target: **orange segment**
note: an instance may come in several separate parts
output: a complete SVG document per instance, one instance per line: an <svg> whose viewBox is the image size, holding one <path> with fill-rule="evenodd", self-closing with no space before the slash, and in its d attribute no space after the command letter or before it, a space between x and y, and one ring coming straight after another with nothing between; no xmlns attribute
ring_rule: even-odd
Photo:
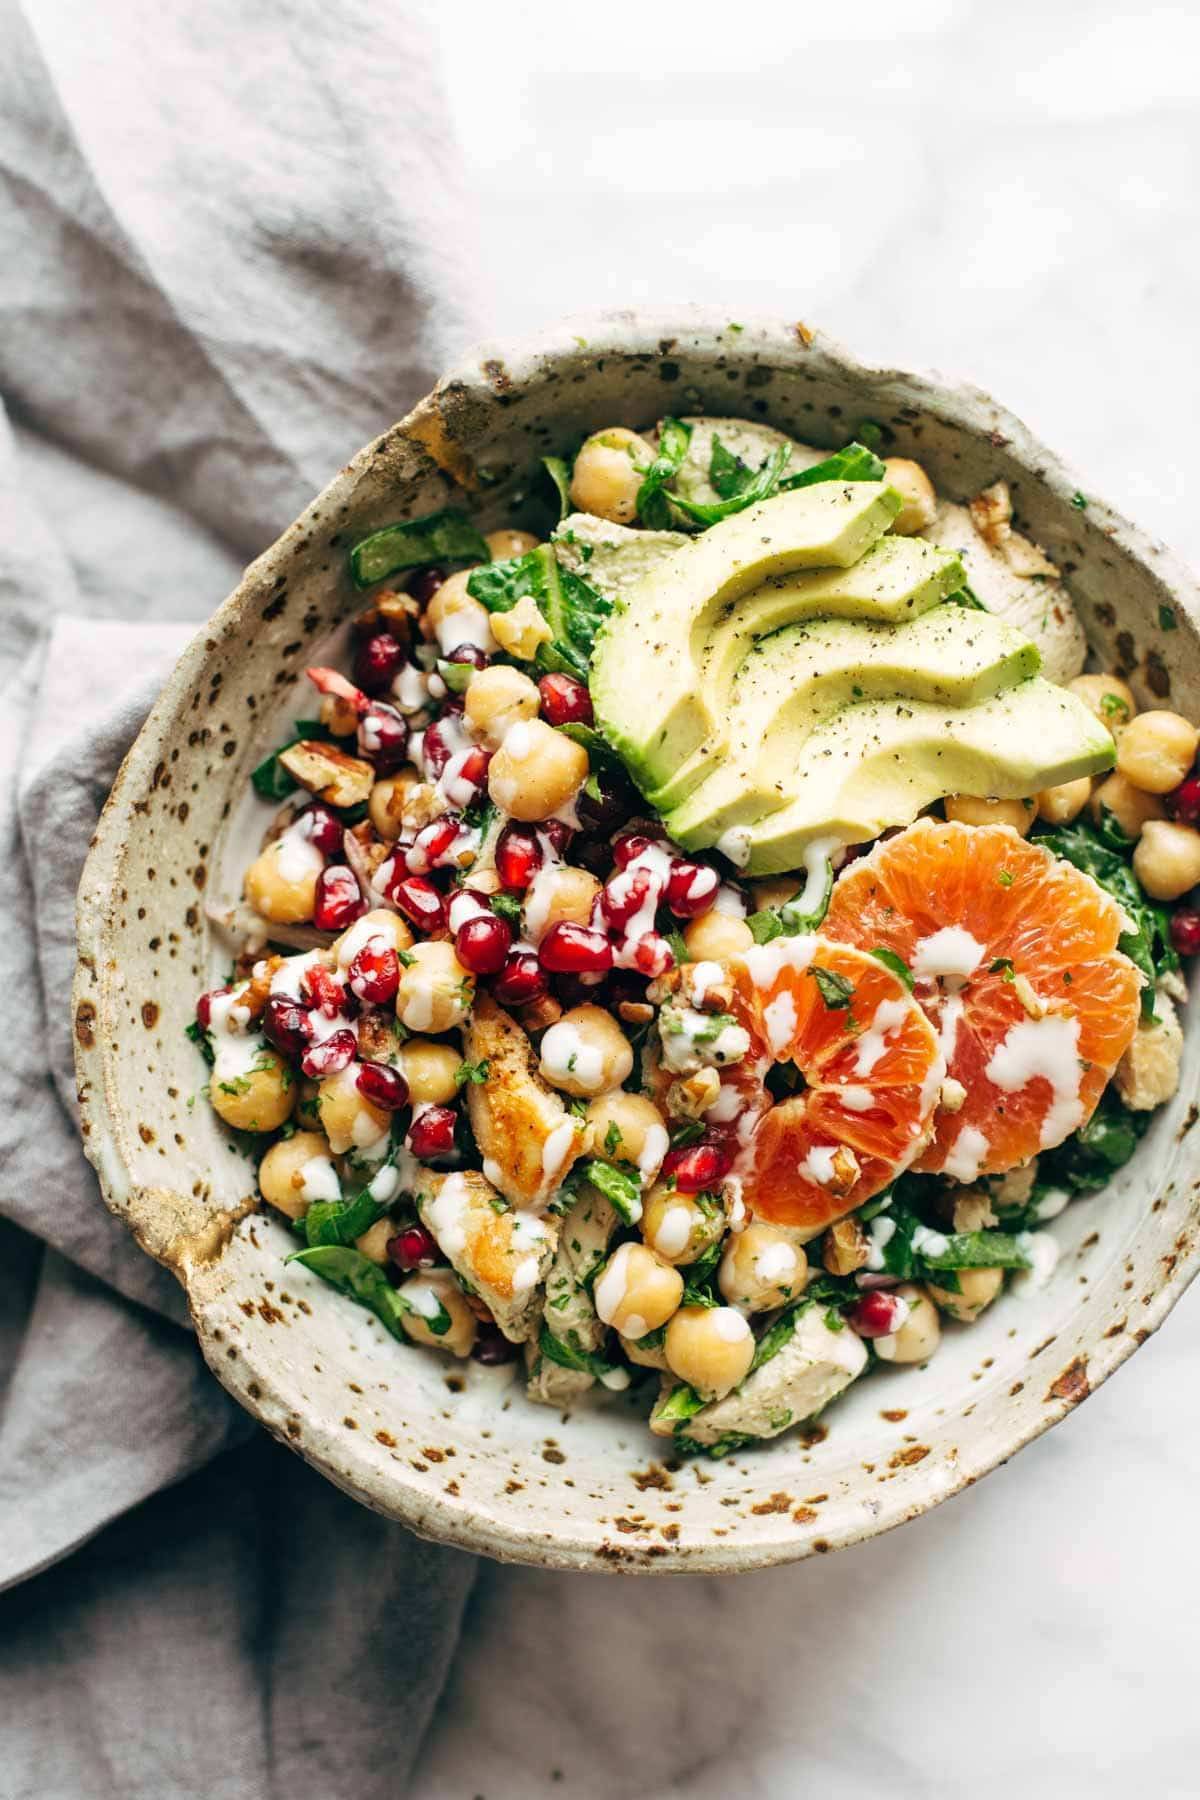
<svg viewBox="0 0 1200 1800"><path fill-rule="evenodd" d="M751 1035L754 1063L793 1062L803 1078L803 1090L766 1111L750 1138L742 1170L743 1198L751 1214L804 1229L812 1236L877 1193L919 1152L927 1134L943 1071L935 1033L899 978L873 957L820 936L781 938L732 960L733 1011Z"/></svg>
<svg viewBox="0 0 1200 1800"><path fill-rule="evenodd" d="M937 1112L933 1137L914 1167L967 1180L1011 1169L1060 1141L1089 1118L1138 1025L1140 976L1117 946L1122 926L1119 906L1088 876L1002 825L972 826L924 818L850 866L836 882L822 933L869 950L886 948L902 958L917 977L916 996L939 1031L949 1076L967 1091L961 1110Z"/></svg>

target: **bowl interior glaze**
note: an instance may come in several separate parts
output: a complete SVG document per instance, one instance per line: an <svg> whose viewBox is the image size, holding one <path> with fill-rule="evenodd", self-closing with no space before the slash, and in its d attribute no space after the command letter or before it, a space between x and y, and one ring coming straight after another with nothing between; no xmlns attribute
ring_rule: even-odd
<svg viewBox="0 0 1200 1800"><path fill-rule="evenodd" d="M220 1381L271 1430L357 1499L429 1536L502 1558L555 1567L665 1572L746 1570L855 1542L914 1516L985 1473L1076 1405L1159 1324L1196 1270L1198 1025L1188 1018L1184 1084L1108 1192L1073 1206L1052 1227L1064 1253L1051 1285L1027 1298L1007 1296L970 1329L949 1326L940 1354L923 1370L886 1370L853 1388L808 1442L794 1436L717 1464L674 1466L626 1397L608 1395L568 1417L528 1404L509 1374L399 1346L367 1314L282 1258L294 1242L275 1220L252 1211L253 1175L204 1104L190 1104L206 1076L185 1031L197 992L223 974L229 957L206 923L205 902L233 896L268 810L251 797L247 776L303 708L303 666L322 660L358 600L346 574L347 545L376 526L453 501L477 509L486 527L508 519L539 457L606 423L650 424L666 412L757 417L812 443L838 445L864 417L884 422L950 498L964 499L998 477L1010 482L1019 522L1063 569L1093 645L1106 665L1127 673L1140 697L1200 716L1197 586L1167 553L1094 499L1077 506L1078 480L985 394L935 377L869 367L805 325L673 308L668 314L616 313L569 321L529 343L481 346L407 419L364 449L262 557L185 653L132 750L107 805L81 885L74 1017L85 1141L109 1206L186 1287L203 1352Z"/></svg>

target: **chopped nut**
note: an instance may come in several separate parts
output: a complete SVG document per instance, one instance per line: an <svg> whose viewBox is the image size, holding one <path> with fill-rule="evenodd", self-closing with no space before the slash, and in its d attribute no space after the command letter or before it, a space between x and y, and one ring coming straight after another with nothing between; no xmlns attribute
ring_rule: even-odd
<svg viewBox="0 0 1200 1800"><path fill-rule="evenodd" d="M654 1016L654 1008L645 1002L620 1001L616 1008L618 1015L625 1023L636 1024L648 1023Z"/></svg>
<svg viewBox="0 0 1200 1800"><path fill-rule="evenodd" d="M1028 1016L1033 1019L1040 1019L1046 1015L1047 1007L1033 988L1027 976L1017 973L1013 978L1013 986L1015 994Z"/></svg>
<svg viewBox="0 0 1200 1800"><path fill-rule="evenodd" d="M822 1243L822 1263L828 1273L839 1276L849 1275L864 1267L868 1261L869 1249L867 1236L857 1219L850 1218L837 1222L826 1231Z"/></svg>
<svg viewBox="0 0 1200 1800"><path fill-rule="evenodd" d="M540 645L551 640L554 634L532 597L528 593L509 611L491 615L492 633L503 650L520 661L532 661Z"/></svg>
<svg viewBox="0 0 1200 1800"><path fill-rule="evenodd" d="M948 1193L946 1197L950 1222L955 1233L965 1233L994 1228L998 1222L992 1206L991 1198L986 1190L981 1188L968 1188L956 1194Z"/></svg>
<svg viewBox="0 0 1200 1800"><path fill-rule="evenodd" d="M998 550L1011 530L1012 509L1010 492L1006 482L998 481L982 491L969 502L969 510L976 528L987 543Z"/></svg>
<svg viewBox="0 0 1200 1800"><path fill-rule="evenodd" d="M646 1000L656 1005L660 1005L670 998L680 987L682 973L676 966L648 984L646 991Z"/></svg>
<svg viewBox="0 0 1200 1800"><path fill-rule="evenodd" d="M721 1013L730 1011L733 1000L733 984L727 980L706 984L701 990L699 999L695 996L693 975L697 965L687 964L681 971L680 990L690 1004L707 1013Z"/></svg>
<svg viewBox="0 0 1200 1800"><path fill-rule="evenodd" d="M297 782L329 805L341 808L351 807L367 801L376 774L370 763L349 755L335 745L305 739L281 752L278 760Z"/></svg>
<svg viewBox="0 0 1200 1800"><path fill-rule="evenodd" d="M336 737L350 737L356 735L358 723L358 715L356 710L347 700L335 695L325 695L321 701L319 711L320 722Z"/></svg>
<svg viewBox="0 0 1200 1800"><path fill-rule="evenodd" d="M539 1031L555 1023L562 1016L563 1008L553 996L547 994L521 1008L517 1015L519 1022L527 1032Z"/></svg>
<svg viewBox="0 0 1200 1800"><path fill-rule="evenodd" d="M830 1192L836 1196L842 1196L850 1192L861 1175L861 1166L855 1153L846 1146L838 1146L833 1155L833 1179L828 1185Z"/></svg>
<svg viewBox="0 0 1200 1800"><path fill-rule="evenodd" d="M1034 1158L1024 1165L1009 1171L988 1183L988 1189L993 1205L997 1207L1012 1208L1024 1205L1031 1195L1037 1175L1038 1160Z"/></svg>
<svg viewBox="0 0 1200 1800"><path fill-rule="evenodd" d="M370 879L392 852L392 846L377 836L369 821L364 820L345 834L344 842L348 860L360 881Z"/></svg>
<svg viewBox="0 0 1200 1800"><path fill-rule="evenodd" d="M445 802L434 785L418 781L408 791L405 797L403 813L403 824L406 831L415 833L445 812Z"/></svg>
<svg viewBox="0 0 1200 1800"><path fill-rule="evenodd" d="M358 1026L358 1054L361 1059L390 1064L396 1057L400 1047L400 1039L395 1020L385 1012L377 1010L368 1010L361 1015Z"/></svg>
<svg viewBox="0 0 1200 1800"><path fill-rule="evenodd" d="M941 1086L938 1104L939 1110L952 1115L960 1111L967 1097L965 1085L953 1077L946 1077Z"/></svg>
<svg viewBox="0 0 1200 1800"><path fill-rule="evenodd" d="M715 1068L706 1067L687 1077L674 1080L667 1091L666 1102L669 1115L674 1118L699 1119L716 1101L720 1092L720 1078Z"/></svg>

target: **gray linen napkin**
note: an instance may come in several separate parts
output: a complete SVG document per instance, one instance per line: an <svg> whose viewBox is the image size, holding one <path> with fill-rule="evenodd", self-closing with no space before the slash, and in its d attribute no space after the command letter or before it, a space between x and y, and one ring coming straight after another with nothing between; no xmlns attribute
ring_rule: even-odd
<svg viewBox="0 0 1200 1800"><path fill-rule="evenodd" d="M273 0L249 10L231 0L115 0L94 15L65 0L0 8L0 398L0 996L0 1589L0 1791L6 1799L380 1795L402 1792L455 1643L472 1571L470 1559L429 1547L355 1506L259 1433L207 1375L189 1334L179 1291L105 1212L76 1138L68 1019L73 893L97 814L124 752L185 638L234 584L239 567L274 537L353 450L406 410L465 336L469 227L426 35L416 10Z"/></svg>

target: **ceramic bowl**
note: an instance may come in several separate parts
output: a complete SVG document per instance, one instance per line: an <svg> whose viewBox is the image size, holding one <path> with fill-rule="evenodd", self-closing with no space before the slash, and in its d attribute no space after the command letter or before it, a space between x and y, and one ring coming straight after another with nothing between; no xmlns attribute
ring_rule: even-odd
<svg viewBox="0 0 1200 1800"><path fill-rule="evenodd" d="M494 1556L552 1567L657 1572L746 1570L844 1546L912 1518L973 1482L1072 1410L1158 1326L1197 1270L1199 1019L1192 1009L1183 1087L1107 1192L1071 1207L1052 1227L1064 1253L1053 1281L1028 1299L1008 1295L971 1328L953 1327L925 1370L885 1370L852 1388L808 1440L792 1435L754 1453L677 1468L625 1398L612 1395L567 1417L527 1403L510 1370L457 1364L386 1338L371 1316L282 1259L294 1242L274 1219L253 1210L254 1176L205 1104L189 1105L206 1076L186 1031L196 992L216 981L229 958L206 924L206 901L235 895L263 818L247 777L304 704L303 666L329 660L329 641L358 602L347 577L347 545L378 525L464 498L489 524L502 523L540 455L607 423L649 424L667 412L759 417L804 440L836 446L861 418L881 419L947 495L962 500L999 477L1010 482L1020 523L1064 570L1095 650L1130 678L1140 698L1200 715L1197 584L1168 554L1097 500L1011 416L980 391L936 377L866 366L806 324L677 309L572 320L526 343L484 345L405 419L359 453L245 577L183 656L129 755L104 812L79 892L79 973L73 1004L85 1141L109 1206L186 1288L200 1345L217 1379L264 1425L350 1494L422 1534Z"/></svg>

